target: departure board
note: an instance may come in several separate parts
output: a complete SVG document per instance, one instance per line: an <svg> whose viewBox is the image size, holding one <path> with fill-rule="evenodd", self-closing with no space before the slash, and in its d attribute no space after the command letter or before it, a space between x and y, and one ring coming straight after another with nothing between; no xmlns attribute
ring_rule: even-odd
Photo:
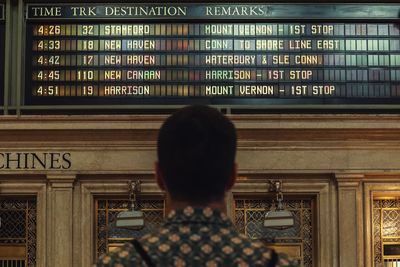
<svg viewBox="0 0 400 267"><path fill-rule="evenodd" d="M4 5L0 3L0 104L3 105L4 87L4 71L5 57L4 59L5 51L5 14Z"/></svg>
<svg viewBox="0 0 400 267"><path fill-rule="evenodd" d="M27 4L26 25L25 104L37 105L78 104L91 105L118 104L147 105L191 104L195 103L238 106L301 105L337 105L400 104L400 35L398 21L400 4L222 4L210 3L104 4Z"/></svg>

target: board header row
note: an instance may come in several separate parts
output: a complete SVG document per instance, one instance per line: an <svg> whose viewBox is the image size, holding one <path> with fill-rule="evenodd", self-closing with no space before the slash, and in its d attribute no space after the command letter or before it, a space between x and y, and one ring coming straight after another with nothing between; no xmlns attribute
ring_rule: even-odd
<svg viewBox="0 0 400 267"><path fill-rule="evenodd" d="M217 20L236 19L244 20L255 19L279 19L286 20L290 19L294 20L298 19L302 20L307 19L351 19L394 20L399 18L400 4L321 4L243 4L239 3L225 4L201 3L184 3L180 4L172 3L145 4L137 3L135 4L44 4L27 4L26 17L28 20L33 19L172 19L176 20L207 19Z"/></svg>

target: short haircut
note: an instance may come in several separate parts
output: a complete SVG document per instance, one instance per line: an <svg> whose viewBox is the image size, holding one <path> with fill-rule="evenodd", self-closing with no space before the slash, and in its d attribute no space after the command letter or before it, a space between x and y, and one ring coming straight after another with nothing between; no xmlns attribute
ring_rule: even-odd
<svg viewBox="0 0 400 267"><path fill-rule="evenodd" d="M159 131L158 140L158 156L159 166L164 179L165 185L173 200L186 201L192 203L206 204L210 202L222 200L228 185L230 183L234 168L236 151L236 131L232 122L220 112L212 107L196 105L186 107L179 110L170 116L164 123Z"/></svg>

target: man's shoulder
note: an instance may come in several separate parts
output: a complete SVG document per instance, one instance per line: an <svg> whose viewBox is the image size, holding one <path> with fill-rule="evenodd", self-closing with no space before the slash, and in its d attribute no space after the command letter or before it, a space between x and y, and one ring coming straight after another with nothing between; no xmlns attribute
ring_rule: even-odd
<svg viewBox="0 0 400 267"><path fill-rule="evenodd" d="M262 242L258 240L251 239L245 235L241 233L239 233L239 234L231 239L234 243L235 243L239 242L234 239L240 239L242 244L242 246L251 248L269 257L271 256L270 254L274 251L269 248Z"/></svg>
<svg viewBox="0 0 400 267"><path fill-rule="evenodd" d="M263 261L264 260L272 261L276 262L276 267L299 267L300 265L295 261L289 258L286 254L282 253L278 253L274 251L275 250L269 248L262 242L258 240L253 240L242 234L239 234L239 237L244 241L244 245L255 250L262 254ZM243 252L246 254L246 250L244 248Z"/></svg>

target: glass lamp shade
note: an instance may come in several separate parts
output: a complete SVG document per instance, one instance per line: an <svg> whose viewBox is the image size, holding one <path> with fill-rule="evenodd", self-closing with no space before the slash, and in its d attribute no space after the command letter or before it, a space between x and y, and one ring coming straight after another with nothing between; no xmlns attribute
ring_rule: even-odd
<svg viewBox="0 0 400 267"><path fill-rule="evenodd" d="M128 210L130 211L126 211L120 212L117 216L116 223L116 227L119 228L123 228L133 230L139 230L143 228L144 226L144 218L143 213L142 211L134 210Z"/></svg>
<svg viewBox="0 0 400 267"><path fill-rule="evenodd" d="M294 219L293 215L290 211L283 209L281 210L273 210L266 213L264 221L264 227L281 230L289 228L293 226L294 226Z"/></svg>

